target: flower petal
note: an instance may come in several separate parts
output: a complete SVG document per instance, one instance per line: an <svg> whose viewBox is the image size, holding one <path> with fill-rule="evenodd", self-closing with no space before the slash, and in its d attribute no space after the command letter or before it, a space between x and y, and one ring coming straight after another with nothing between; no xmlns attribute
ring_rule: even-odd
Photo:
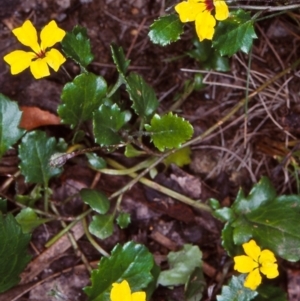
<svg viewBox="0 0 300 301"><path fill-rule="evenodd" d="M17 28L12 31L13 33L22 44L31 48L35 53L39 53L40 51L40 47L38 43L37 32L31 21L28 20L24 22L24 23L21 27Z"/></svg>
<svg viewBox="0 0 300 301"><path fill-rule="evenodd" d="M131 301L131 290L127 281L125 280L124 280L120 283L113 283L112 286L113 286L111 291L110 296L111 301Z"/></svg>
<svg viewBox="0 0 300 301"><path fill-rule="evenodd" d="M30 66L32 60L35 56L35 53L31 52L26 52L21 50L17 50L8 54L3 58L5 62L9 64L11 68L11 73L14 75L19 73L23 71Z"/></svg>
<svg viewBox="0 0 300 301"><path fill-rule="evenodd" d="M234 258L235 266L234 264L234 269L241 273L248 273L252 271L259 266L258 263L248 256L244 255L239 255L241 256L235 256Z"/></svg>
<svg viewBox="0 0 300 301"><path fill-rule="evenodd" d="M35 78L35 79L39 79L46 76L50 75L49 68L47 64L46 58L40 58L36 60L31 62L30 69L32 73Z"/></svg>
<svg viewBox="0 0 300 301"><path fill-rule="evenodd" d="M276 260L275 256L273 252L267 249L266 249L262 251L259 258L259 263L263 264L265 262L275 263L276 261Z"/></svg>
<svg viewBox="0 0 300 301"><path fill-rule="evenodd" d="M245 252L245 253L255 261L258 262L259 257L261 253L261 249L260 248L256 243L254 240L251 240L247 243L245 243L242 245Z"/></svg>
<svg viewBox="0 0 300 301"><path fill-rule="evenodd" d="M134 292L136 293L132 293L131 298L132 298L131 301L146 301L146 293L144 292Z"/></svg>
<svg viewBox="0 0 300 301"><path fill-rule="evenodd" d="M45 54L45 58L49 66L56 71L58 71L59 67L66 61L65 57L57 50L55 49L51 49Z"/></svg>
<svg viewBox="0 0 300 301"><path fill-rule="evenodd" d="M256 290L257 287L261 284L262 280L262 278L260 274L258 269L256 269L249 273L249 274L246 278L244 284L244 286L252 290Z"/></svg>
<svg viewBox="0 0 300 301"><path fill-rule="evenodd" d="M278 265L276 263L272 263L268 262L267 263L263 263L261 267L260 268L261 273L263 273L267 278L271 279L276 278L279 274L278 269Z"/></svg>
<svg viewBox="0 0 300 301"><path fill-rule="evenodd" d="M274 253L267 249L266 249L262 251L260 256L259 258L259 262L261 265L260 271L268 278L271 279L276 278L279 274L278 269L278 265L274 262L276 262L276 259Z"/></svg>
<svg viewBox="0 0 300 301"><path fill-rule="evenodd" d="M175 6L175 10L179 15L180 21L184 23L186 22L195 21L196 18L198 14L204 11L205 11L206 8L205 3L198 3L195 1L184 1L182 2L181 2Z"/></svg>
<svg viewBox="0 0 300 301"><path fill-rule="evenodd" d="M225 1L218 0L214 0L215 12L216 10L215 18L220 21L227 19L229 15L229 12L227 4L226 5Z"/></svg>
<svg viewBox="0 0 300 301"><path fill-rule="evenodd" d="M55 21L54 20L50 22L42 29L40 36L41 38L41 47L44 51L47 47L51 47L58 42L62 41L66 33L65 31L58 27Z"/></svg>
<svg viewBox="0 0 300 301"><path fill-rule="evenodd" d="M201 41L205 39L207 39L212 40L214 33L214 28L216 24L216 22L215 18L211 15L209 11L205 11L203 12L198 14L195 21L196 27L196 31L198 36L200 40Z"/></svg>

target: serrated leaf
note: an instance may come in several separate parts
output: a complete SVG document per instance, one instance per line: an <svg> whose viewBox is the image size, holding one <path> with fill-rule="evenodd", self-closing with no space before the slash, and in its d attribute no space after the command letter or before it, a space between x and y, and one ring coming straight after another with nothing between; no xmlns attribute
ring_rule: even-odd
<svg viewBox="0 0 300 301"><path fill-rule="evenodd" d="M113 234L114 225L113 222L114 219L113 215L95 215L97 216L93 216L93 219L89 226L89 229L90 233L101 239L105 239Z"/></svg>
<svg viewBox="0 0 300 301"><path fill-rule="evenodd" d="M143 77L138 74L134 73L129 73L131 74L127 77L126 88L133 103L132 107L135 111L137 115L143 118L151 117L156 110L159 104L154 91L152 87L151 87L144 81Z"/></svg>
<svg viewBox="0 0 300 301"><path fill-rule="evenodd" d="M154 265L154 261L152 255L145 246L133 242L129 242L122 246L119 244L115 246L111 253L111 256L107 258L102 257L98 269L92 271L91 279L92 285L89 287L84 288L85 293L89 296L88 301L110 301L109 295L112 287L112 283L119 282L123 280L127 280L133 292L140 291L148 285L153 279L151 272Z"/></svg>
<svg viewBox="0 0 300 301"><path fill-rule="evenodd" d="M27 248L30 240L30 234L23 234L21 227L17 222L13 216L9 214L4 218L2 214L0 214L0 242L1 240L0 249L0 294L19 283L19 275L30 261L30 257L27 252Z"/></svg>
<svg viewBox="0 0 300 301"><path fill-rule="evenodd" d="M213 47L218 50L221 55L226 55L231 56L240 50L248 54L253 44L253 39L257 38L256 34L254 30L253 21L249 12L246 12L242 10L237 10L236 12L232 12L229 18L224 21L219 22L214 35L213 43Z"/></svg>
<svg viewBox="0 0 300 301"><path fill-rule="evenodd" d="M129 213L124 212L120 212L116 220L118 225L119 225L121 229L127 228L128 226L131 222L131 218Z"/></svg>
<svg viewBox="0 0 300 301"><path fill-rule="evenodd" d="M105 194L99 191L93 190L95 189L89 189L85 188L80 190L80 195L84 203L88 204L92 209L98 213L103 214L107 213L110 207L110 202Z"/></svg>
<svg viewBox="0 0 300 301"><path fill-rule="evenodd" d="M81 66L85 67L90 64L94 57L91 51L91 46L88 37L86 28L85 28L78 25L73 28L72 32L66 34L64 38L61 43L62 44L62 48L66 56L72 59Z"/></svg>
<svg viewBox="0 0 300 301"><path fill-rule="evenodd" d="M174 153L173 153L167 157L164 161L164 163L168 166L172 163L178 165L176 166L182 167L185 165L189 164L191 161L191 151L190 147L185 147L181 149L180 149Z"/></svg>
<svg viewBox="0 0 300 301"><path fill-rule="evenodd" d="M270 181L264 177L255 185L247 197L240 191L232 207L234 213L229 221L226 225L226 235L223 235L223 244L225 248L229 247L231 254L233 249L232 242L236 245L240 245L248 241L253 238L262 249L269 249L279 256L290 261L296 261L300 259L300 251L299 247L300 243L299 221L300 209L300 195L283 195L276 198L276 192Z"/></svg>
<svg viewBox="0 0 300 301"><path fill-rule="evenodd" d="M276 198L276 191L269 179L266 177L262 177L260 181L256 184L254 186L251 190L248 196L249 197L246 197L242 189L240 189L236 199L232 206L232 207L235 212L246 213L259 208L261 205L269 200Z"/></svg>
<svg viewBox="0 0 300 301"><path fill-rule="evenodd" d="M202 253L198 247L199 246L193 246L185 243L182 250L177 252L170 252L168 255L168 261L170 268L169 270L163 271L159 274L158 283L164 286L171 286L185 284L196 267L202 267Z"/></svg>
<svg viewBox="0 0 300 301"><path fill-rule="evenodd" d="M154 44L158 44L162 46L164 46L178 40L180 36L183 32L183 25L180 20L177 14L170 14L159 18L159 19L154 21L154 23L150 26L150 30L148 34L148 35L150 39Z"/></svg>
<svg viewBox="0 0 300 301"><path fill-rule="evenodd" d="M50 178L57 175L61 173L62 169L51 167L49 164L50 157L58 150L59 143L57 143L55 138L51 137L52 138L47 137L45 132L39 131L34 131L26 134L23 138L19 147L19 157L21 161L20 166L21 172L25 177L26 182L43 184L47 186L47 184Z"/></svg>
<svg viewBox="0 0 300 301"><path fill-rule="evenodd" d="M15 218L16 218L17 222L21 225L23 233L31 233L36 227L49 221L49 219L40 219L37 215L34 210L28 207L29 208L24 208L17 214Z"/></svg>
<svg viewBox="0 0 300 301"><path fill-rule="evenodd" d="M0 121L1 119L0 126L0 159L9 148L21 138L25 131L18 127L21 119L22 113L19 109L17 103L12 101L4 95L0 93Z"/></svg>
<svg viewBox="0 0 300 301"><path fill-rule="evenodd" d="M111 44L111 48L112 56L114 62L120 75L122 75L124 79L127 71L127 69L130 63L130 60L127 60L125 57L124 52L122 47L118 47L114 44Z"/></svg>
<svg viewBox="0 0 300 301"><path fill-rule="evenodd" d="M93 117L93 126L95 138L96 143L100 144L102 146L107 146L116 144L120 143L122 139L118 133L119 130L130 120L131 116L128 111L121 112L120 108L115 104L111 106L101 105L98 111L95 111Z"/></svg>
<svg viewBox="0 0 300 301"><path fill-rule="evenodd" d="M70 124L73 128L77 125L84 121L92 119L93 113L103 102L103 98L105 97L107 89L107 85L105 81L101 76L97 76L92 73L84 73L79 75L71 82L66 84L63 89L61 97L62 103L58 108L58 113L61 118L63 123Z"/></svg>
<svg viewBox="0 0 300 301"><path fill-rule="evenodd" d="M97 155L98 154L92 153L86 153L86 155L88 159L89 164L94 168L99 170L105 168L106 166L106 161L102 158Z"/></svg>
<svg viewBox="0 0 300 301"><path fill-rule="evenodd" d="M161 117L155 113L154 117L151 120L150 125L145 125L145 129L149 133L154 144L160 151L164 151L166 147L170 149L173 148L179 148L181 145L183 143L192 137L193 133L193 128L191 124L187 121L182 118L177 116L176 113L174 116L171 112Z"/></svg>
<svg viewBox="0 0 300 301"><path fill-rule="evenodd" d="M244 286L245 275L241 275L237 277L236 276L232 276L232 277L228 285L229 286L223 286L222 289L221 295L217 295L217 301L249 301L254 299L254 298L258 293L245 287Z"/></svg>
<svg viewBox="0 0 300 301"><path fill-rule="evenodd" d="M222 245L226 251L227 251L228 255L233 257L234 255L238 254L236 250L237 248L234 243L233 238L233 230L234 230L230 223L226 223L223 228L221 238L222 236Z"/></svg>
<svg viewBox="0 0 300 301"><path fill-rule="evenodd" d="M286 292L283 291L282 288L268 285L260 285L257 290L257 291L259 294L252 300L257 301L267 301L271 300L274 301L288 301L287 295Z"/></svg>
<svg viewBox="0 0 300 301"><path fill-rule="evenodd" d="M245 215L243 220L239 218L231 224L234 228L234 240L236 243L245 242L244 237L248 235L250 229L251 237L253 237L262 248L270 249L278 255L283 258L290 261L298 261L300 258L300 251L299 247L300 243L299 220L300 210L300 195L293 195L287 196L283 195L265 203L258 208L249 212Z"/></svg>

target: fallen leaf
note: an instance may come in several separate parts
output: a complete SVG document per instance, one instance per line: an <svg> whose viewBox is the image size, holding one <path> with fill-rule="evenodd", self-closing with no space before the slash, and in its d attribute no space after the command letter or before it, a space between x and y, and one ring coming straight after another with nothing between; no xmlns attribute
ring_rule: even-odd
<svg viewBox="0 0 300 301"><path fill-rule="evenodd" d="M47 111L41 110L41 109L37 107L21 106L20 108L23 112L20 124L20 127L29 131L36 128L43 126L50 125L59 125L60 123L60 118L57 116Z"/></svg>

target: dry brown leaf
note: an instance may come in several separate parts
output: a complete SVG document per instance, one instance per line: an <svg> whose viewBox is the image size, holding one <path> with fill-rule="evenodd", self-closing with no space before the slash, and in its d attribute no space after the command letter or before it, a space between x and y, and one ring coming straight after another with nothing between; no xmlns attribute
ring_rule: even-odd
<svg viewBox="0 0 300 301"><path fill-rule="evenodd" d="M36 107L21 106L20 108L23 112L22 117L20 124L20 127L29 131L42 126L51 125L59 125L60 123L60 118L57 116L47 111L41 110L40 108Z"/></svg>

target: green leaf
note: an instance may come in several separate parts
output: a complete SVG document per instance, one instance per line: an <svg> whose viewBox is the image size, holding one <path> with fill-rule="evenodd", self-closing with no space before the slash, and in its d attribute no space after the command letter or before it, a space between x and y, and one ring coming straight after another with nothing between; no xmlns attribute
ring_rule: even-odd
<svg viewBox="0 0 300 301"><path fill-rule="evenodd" d="M107 213L110 207L110 202L105 194L99 191L93 190L95 189L91 189L83 188L85 189L81 189L80 194L81 197L84 202L85 203L89 205L92 209L98 213L103 214Z"/></svg>
<svg viewBox="0 0 300 301"><path fill-rule="evenodd" d="M213 210L217 210L220 209L221 206L219 201L217 199L213 198L210 198L207 200L209 205Z"/></svg>
<svg viewBox="0 0 300 301"><path fill-rule="evenodd" d="M257 291L254 291L244 287L244 285L245 275L241 275L238 277L232 276L228 286L223 286L222 289L221 295L217 295L217 301L248 301L253 300L256 295L258 294Z"/></svg>
<svg viewBox="0 0 300 301"><path fill-rule="evenodd" d="M226 55L231 56L240 50L248 54L252 46L253 40L255 38L257 38L253 25L253 21L249 12L246 12L242 10L238 10L231 13L230 17L224 21L218 23L214 36L213 43L213 47L218 50L221 55Z"/></svg>
<svg viewBox="0 0 300 301"><path fill-rule="evenodd" d="M101 239L105 239L108 237L112 235L114 227L113 220L114 220L114 216L112 215L95 215L97 216L93 216L93 219L89 226L89 229L90 233Z"/></svg>
<svg viewBox="0 0 300 301"><path fill-rule="evenodd" d="M96 143L100 144L102 146L107 146L117 144L121 142L121 138L118 132L126 123L126 122L130 120L131 116L128 111L121 112L120 108L115 104L111 106L101 105L98 111L95 111L93 117L93 126L95 138Z"/></svg>
<svg viewBox="0 0 300 301"><path fill-rule="evenodd" d="M184 167L183 166L191 163L191 151L190 147L185 147L181 149L180 149L177 151L168 156L164 161L164 162L168 167L171 163L175 164L180 167Z"/></svg>
<svg viewBox="0 0 300 301"><path fill-rule="evenodd" d="M127 228L128 226L131 222L131 218L129 213L124 212L120 212L116 220L118 225L119 225L121 229Z"/></svg>
<svg viewBox="0 0 300 301"><path fill-rule="evenodd" d="M151 87L144 81L143 77L138 74L134 73L130 73L130 74L127 78L126 89L129 94L130 98L133 102L132 108L134 109L137 115L143 118L151 117L156 110L159 104L154 91L152 87Z"/></svg>
<svg viewBox="0 0 300 301"><path fill-rule="evenodd" d="M82 66L85 67L90 64L94 57L92 53L91 52L91 46L88 37L86 28L85 28L78 25L73 28L73 29L71 33L68 32L65 36L61 43L62 44L62 48L67 57L71 58L72 59L77 63Z"/></svg>
<svg viewBox="0 0 300 301"><path fill-rule="evenodd" d="M208 40L205 40L201 42L197 39L196 38L193 42L195 48L187 52L188 55L198 61L203 69L210 70L214 70L222 72L230 71L229 60L227 57L222 57L217 50L212 48L212 42Z"/></svg>
<svg viewBox="0 0 300 301"><path fill-rule="evenodd" d="M51 137L52 138L47 137L45 132L39 131L34 131L28 133L24 136L20 145L19 146L19 157L21 161L20 166L21 172L25 177L25 182L44 184L46 187L50 178L57 175L61 173L62 169L58 168L51 167L49 164L50 157L56 152L57 152L59 143L57 143L55 138Z"/></svg>
<svg viewBox="0 0 300 301"><path fill-rule="evenodd" d="M185 284L188 280L191 274L192 274L196 267L202 267L202 253L197 246L193 246L188 244L183 245L183 250L176 252L170 252L168 255L168 262L171 269L164 271L162 271L158 279L158 284L165 286L171 286Z"/></svg>
<svg viewBox="0 0 300 301"><path fill-rule="evenodd" d="M224 207L217 210L213 213L214 217L218 218L220 221L225 222L232 220L234 217L234 213L232 209L227 207Z"/></svg>
<svg viewBox="0 0 300 301"><path fill-rule="evenodd" d="M6 213L7 211L7 200L0 197L0 214L2 213Z"/></svg>
<svg viewBox="0 0 300 301"><path fill-rule="evenodd" d="M22 113L19 109L17 103L12 101L4 95L0 93L0 121L1 119L0 126L0 159L9 148L21 138L25 131L18 127L21 119Z"/></svg>
<svg viewBox="0 0 300 301"><path fill-rule="evenodd" d="M125 148L125 150L124 155L128 158L136 157L141 155L145 155L146 154L145 151L142 151L137 149L133 146L131 144L127 144Z"/></svg>
<svg viewBox="0 0 300 301"><path fill-rule="evenodd" d="M107 89L107 84L103 78L92 73L84 73L77 76L71 83L67 83L64 87L61 95L62 103L58 108L58 113L61 118L63 123L70 124L74 128L78 124L84 121L92 119L92 115L95 110L103 103L103 98L105 97Z"/></svg>
<svg viewBox="0 0 300 301"><path fill-rule="evenodd" d="M250 232L252 237L254 238L260 247L270 249L279 256L289 261L298 261L300 258L300 251L299 247L300 243L299 220L300 212L300 195L293 195L287 196L283 195L267 202L262 205L257 209L251 211L246 214L245 215L243 220L241 217L231 224L234 229L234 240L237 244L246 242L244 238Z"/></svg>
<svg viewBox="0 0 300 301"><path fill-rule="evenodd" d="M114 44L111 44L111 48L112 56L114 62L120 75L125 79L125 75L127 71L127 69L130 63L130 60L127 60L125 57L124 52L122 47L118 47Z"/></svg>
<svg viewBox="0 0 300 301"><path fill-rule="evenodd" d="M231 208L234 214L228 215L229 220L226 226L226 234L222 233L223 237L223 245L231 255L233 250L232 243L236 245L240 245L248 241L253 238L262 249L268 249L272 251L277 255L289 261L296 261L300 259L300 250L298 246L300 245L299 219L300 211L300 195L283 195L276 198L276 191L269 180L264 176L256 186L255 184L247 198L241 190ZM227 249L229 246L230 250Z"/></svg>
<svg viewBox="0 0 300 301"><path fill-rule="evenodd" d="M229 255L232 257L237 254L237 249L238 249L235 245L234 241L233 240L233 230L234 230L230 223L226 223L222 231L222 236L221 234L222 240L222 245Z"/></svg>
<svg viewBox="0 0 300 301"><path fill-rule="evenodd" d="M155 113L154 117L151 120L150 125L145 125L145 129L150 135L154 144L160 151L164 151L165 148L179 148L184 142L192 137L193 133L193 128L191 124L187 121L182 118L177 116L176 113L174 116L171 112L161 117Z"/></svg>
<svg viewBox="0 0 300 301"><path fill-rule="evenodd" d="M154 262L154 264L152 270L151 269L152 280L148 285L146 289L142 290L146 293L146 300L152 300L151 297L154 291L156 290L157 286L157 280L161 271L159 266Z"/></svg>
<svg viewBox="0 0 300 301"><path fill-rule="evenodd" d="M13 216L9 214L4 218L2 214L0 214L0 242L1 240L0 249L0 293L5 291L18 284L19 280L19 275L30 261L30 257L27 252L27 248L30 240L30 234L23 234L21 227L17 222Z"/></svg>
<svg viewBox="0 0 300 301"><path fill-rule="evenodd" d="M203 293L204 290L206 286L206 282L203 273L202 269L198 267L196 267L192 274L190 276L185 288L185 297L187 301L197 301L201 300Z"/></svg>
<svg viewBox="0 0 300 301"><path fill-rule="evenodd" d="M131 288L132 292L139 291L146 287L153 279L151 272L154 265L154 261L152 255L145 246L133 242L129 242L122 246L119 244L115 246L111 253L111 256L107 258L102 257L97 270L93 270L91 276L91 286L84 288L85 293L89 296L88 301L110 301L109 295L112 287L112 283L119 282L123 280L127 280Z"/></svg>
<svg viewBox="0 0 300 301"><path fill-rule="evenodd" d="M148 35L150 39L154 44L158 44L162 46L164 46L178 40L180 36L183 32L183 25L180 20L177 14L170 14L159 18L159 19L154 21L154 23L150 26L150 30Z"/></svg>
<svg viewBox="0 0 300 301"><path fill-rule="evenodd" d="M257 290L257 291L259 294L252 300L257 301L270 301L268 300L277 301L288 301L287 294L280 287L276 287L268 285L260 285Z"/></svg>
<svg viewBox="0 0 300 301"><path fill-rule="evenodd" d="M30 194L26 195L16 195L16 201L28 207L33 207L37 201L41 199L43 195L42 196L43 189L41 185L35 185L35 186L30 192Z"/></svg>
<svg viewBox="0 0 300 301"><path fill-rule="evenodd" d="M23 233L30 233L38 226L50 220L51 219L42 219L38 218L38 217L34 210L28 207L29 208L24 208L17 214L15 218L16 218L17 222L21 225Z"/></svg>
<svg viewBox="0 0 300 301"><path fill-rule="evenodd" d="M256 184L254 186L251 190L247 198L241 188L234 203L232 207L235 212L246 213L247 213L253 210L261 208L260 207L260 206L269 200L273 200L277 196L276 191L269 179L266 177L262 177L260 181Z"/></svg>
<svg viewBox="0 0 300 301"><path fill-rule="evenodd" d="M86 153L86 156L88 159L89 164L94 168L99 170L105 168L106 166L106 161L102 158L97 155L98 154L92 153Z"/></svg>

